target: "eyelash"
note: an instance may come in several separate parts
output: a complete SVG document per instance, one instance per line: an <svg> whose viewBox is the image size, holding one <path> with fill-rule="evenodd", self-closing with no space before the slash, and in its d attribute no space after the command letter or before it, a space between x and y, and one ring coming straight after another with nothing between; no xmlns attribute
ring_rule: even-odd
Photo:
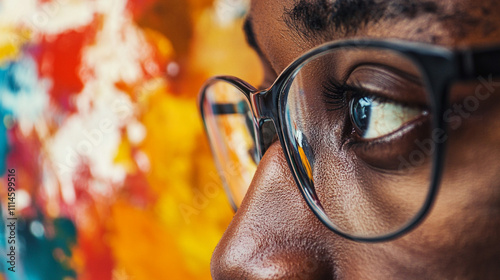
<svg viewBox="0 0 500 280"><path fill-rule="evenodd" d="M343 109L347 107L350 101L356 98L369 97L373 100L381 102L395 102L389 99L369 92L363 89L358 80L352 83L353 84L348 84L344 81L340 81L333 79L328 79L322 86L323 90L322 94L324 98L324 102L328 105L332 105L334 107L328 108L328 111L334 111Z"/></svg>

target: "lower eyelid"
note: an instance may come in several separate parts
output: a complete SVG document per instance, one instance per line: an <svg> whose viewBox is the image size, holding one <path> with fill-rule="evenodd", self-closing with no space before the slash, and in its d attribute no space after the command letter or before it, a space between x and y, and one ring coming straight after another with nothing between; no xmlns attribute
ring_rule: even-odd
<svg viewBox="0 0 500 280"><path fill-rule="evenodd" d="M428 126L430 123L430 119L428 114L423 114L418 117L406 123L398 129L388 134L382 136L378 138L368 139L364 139L356 136L346 140L345 143L345 148L350 149L356 146L366 146L363 148L369 149L374 148L378 145L394 145L396 141L401 141L406 135L410 133L414 130Z"/></svg>
<svg viewBox="0 0 500 280"><path fill-rule="evenodd" d="M347 152L353 152L357 158L361 160L369 166L378 170L387 171L397 171L400 163L398 159L401 156L406 156L410 153L418 148L415 143L415 139L425 139L430 134L430 118L426 115L418 118L408 123L403 127L389 135L375 139L367 140L352 138L346 140L342 148Z"/></svg>

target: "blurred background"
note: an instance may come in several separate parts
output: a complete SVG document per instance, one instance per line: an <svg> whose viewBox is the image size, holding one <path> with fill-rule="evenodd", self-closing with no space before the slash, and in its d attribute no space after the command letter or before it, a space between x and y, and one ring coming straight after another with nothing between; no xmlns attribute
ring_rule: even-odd
<svg viewBox="0 0 500 280"><path fill-rule="evenodd" d="M262 76L256 55L246 46L241 25L249 2L244 0L0 0L0 198L0 279L56 280L61 279L106 279L121 280L144 279L210 279L209 265L211 254L233 214L216 172L197 108L196 99L200 86L210 75L231 74L256 84ZM7 220L7 169L16 169L16 213L17 220L15 273L7 270L8 235Z"/></svg>

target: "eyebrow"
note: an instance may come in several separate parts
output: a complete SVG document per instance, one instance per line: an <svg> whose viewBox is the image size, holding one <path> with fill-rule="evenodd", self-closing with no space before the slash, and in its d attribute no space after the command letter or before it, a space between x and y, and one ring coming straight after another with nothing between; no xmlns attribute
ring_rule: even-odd
<svg viewBox="0 0 500 280"><path fill-rule="evenodd" d="M334 0L297 0L293 7L285 10L283 17L285 24L298 35L304 39L314 39L324 31L332 31L346 35L355 34L358 30L371 23L375 23L385 19L394 19L399 18L412 19L423 14L440 14L442 9L435 1L405 0Z"/></svg>

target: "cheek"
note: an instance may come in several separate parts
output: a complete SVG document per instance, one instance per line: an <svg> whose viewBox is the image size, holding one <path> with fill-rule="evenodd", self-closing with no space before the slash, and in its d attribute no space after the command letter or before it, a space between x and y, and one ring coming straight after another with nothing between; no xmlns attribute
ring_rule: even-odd
<svg viewBox="0 0 500 280"><path fill-rule="evenodd" d="M449 256L466 256L473 253L476 257L467 259L472 263L466 264L479 263L488 264L492 256L496 254L500 248L498 241L500 237L500 220L497 218L500 214L500 146L497 142L500 138L500 112L497 107L500 102L500 91L491 94L489 98L479 102L477 107L463 101L475 91L477 84L460 89L454 88L450 94L456 107L448 134L447 151L442 181L434 205L425 221L413 232L402 238L399 242L418 243L414 248L419 248L432 259L441 258L437 260L444 265L458 259Z"/></svg>
<svg viewBox="0 0 500 280"><path fill-rule="evenodd" d="M498 142L500 138L500 112L497 107L500 102L500 90L496 90L492 87L490 92L478 82L461 89L457 87L451 95L462 97L456 99L451 106L452 111L448 139L448 148L441 196L450 200L454 198L460 202L456 207L466 208L473 213L484 211L493 211L497 213L500 206L500 146Z"/></svg>
<svg viewBox="0 0 500 280"><path fill-rule="evenodd" d="M500 89L489 93L487 89L478 84L474 84L464 88L468 95L463 94L464 90L457 89L451 93L461 97L452 103L452 111L448 141L448 149L443 180L439 197L455 211L460 211L467 220L472 220L476 216L478 223L486 219L493 227L487 230L495 230L500 232L500 228L492 217L498 216L500 209L500 146L498 142L500 138L500 112L497 107L500 102ZM477 88L482 89L479 96L475 93Z"/></svg>

